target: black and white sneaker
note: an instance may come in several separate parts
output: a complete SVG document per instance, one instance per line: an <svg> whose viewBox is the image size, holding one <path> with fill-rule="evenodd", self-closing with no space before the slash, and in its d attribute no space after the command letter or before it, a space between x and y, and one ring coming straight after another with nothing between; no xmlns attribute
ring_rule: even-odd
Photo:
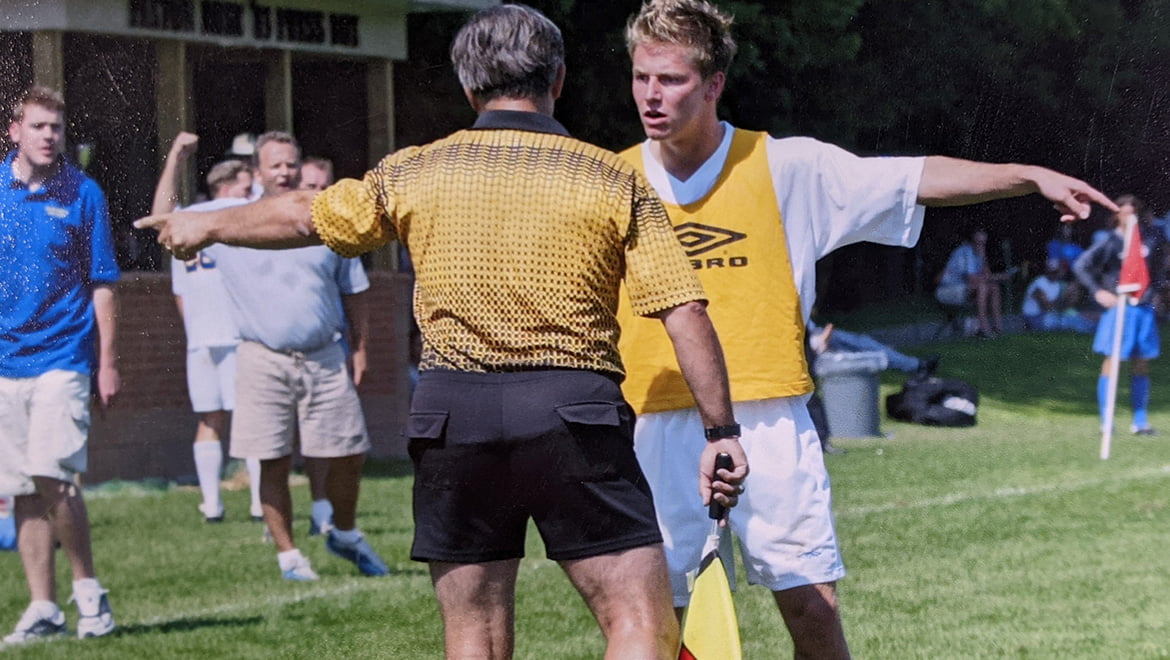
<svg viewBox="0 0 1170 660"><path fill-rule="evenodd" d="M3 644L18 644L57 637L67 633L65 616L61 610L57 608L53 615L46 617L42 608L33 603L26 610L18 622L13 632L3 638Z"/></svg>
<svg viewBox="0 0 1170 660"><path fill-rule="evenodd" d="M108 601L108 590L102 589L94 593L80 596L76 593L69 599L77 604L80 617L77 624L77 635L79 639L104 636L115 630L115 624L111 608Z"/></svg>

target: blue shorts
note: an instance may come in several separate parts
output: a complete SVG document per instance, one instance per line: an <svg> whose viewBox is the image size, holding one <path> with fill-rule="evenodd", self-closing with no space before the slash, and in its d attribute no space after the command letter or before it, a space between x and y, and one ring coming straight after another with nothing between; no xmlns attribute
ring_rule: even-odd
<svg viewBox="0 0 1170 660"><path fill-rule="evenodd" d="M1130 305L1125 311L1120 352L1120 359L1124 361L1133 358L1150 360L1160 356L1160 337L1153 308L1147 305ZM1119 307L1115 306L1105 311L1098 323L1093 345L1093 351L1101 355L1108 356L1112 354L1117 312Z"/></svg>
<svg viewBox="0 0 1170 660"><path fill-rule="evenodd" d="M415 466L413 508L415 527L411 559L468 564L524 557L528 521L532 519L544 542L547 558L556 561L580 559L662 542L649 486L633 450L634 416L615 379L598 373L572 370L546 370L495 374L423 371L413 398L407 429L410 454Z"/></svg>

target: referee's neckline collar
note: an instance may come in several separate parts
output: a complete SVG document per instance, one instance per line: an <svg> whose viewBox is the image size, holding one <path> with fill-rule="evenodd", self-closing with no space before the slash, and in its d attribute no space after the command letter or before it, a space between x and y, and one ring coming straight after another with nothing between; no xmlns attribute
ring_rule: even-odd
<svg viewBox="0 0 1170 660"><path fill-rule="evenodd" d="M568 132L557 120L550 116L536 112L509 110L491 110L482 112L478 117L472 128L476 130L520 130L569 136Z"/></svg>

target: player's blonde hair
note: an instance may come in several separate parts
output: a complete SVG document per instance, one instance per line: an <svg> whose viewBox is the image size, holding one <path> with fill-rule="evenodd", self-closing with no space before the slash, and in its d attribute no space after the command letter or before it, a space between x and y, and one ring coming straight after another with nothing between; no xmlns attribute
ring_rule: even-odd
<svg viewBox="0 0 1170 660"><path fill-rule="evenodd" d="M648 0L628 23L626 29L627 48L631 56L638 45L657 43L680 45L690 49L696 67L701 75L705 79L718 72L726 73L737 50L736 44L730 33L733 18L705 0Z"/></svg>

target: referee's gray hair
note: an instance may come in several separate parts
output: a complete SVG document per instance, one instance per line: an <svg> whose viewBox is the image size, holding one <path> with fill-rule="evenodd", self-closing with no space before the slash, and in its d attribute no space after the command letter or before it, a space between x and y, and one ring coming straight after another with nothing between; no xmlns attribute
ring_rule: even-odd
<svg viewBox="0 0 1170 660"><path fill-rule="evenodd" d="M520 3L496 6L477 12L459 31L452 42L450 56L460 83L482 102L499 98L535 98L549 92L555 84L557 73L564 61L564 45L560 30L554 23L537 10Z"/></svg>

